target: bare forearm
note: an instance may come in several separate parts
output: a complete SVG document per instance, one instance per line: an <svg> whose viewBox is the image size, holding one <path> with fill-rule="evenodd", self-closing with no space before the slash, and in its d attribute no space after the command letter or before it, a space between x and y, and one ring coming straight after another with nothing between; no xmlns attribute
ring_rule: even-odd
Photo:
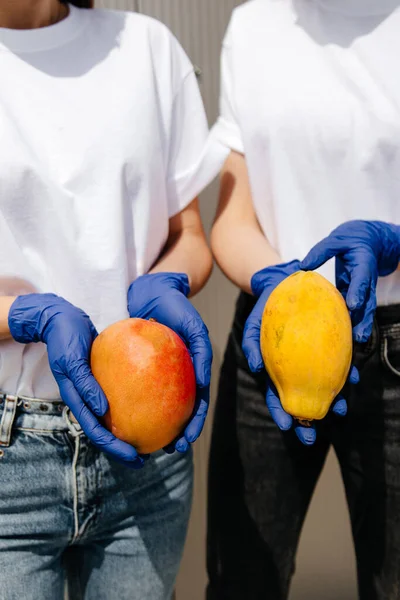
<svg viewBox="0 0 400 600"><path fill-rule="evenodd" d="M8 324L8 319L10 308L15 299L15 297L8 296L0 297L0 340L11 338L11 336Z"/></svg>
<svg viewBox="0 0 400 600"><path fill-rule="evenodd" d="M168 245L160 258L150 272L152 273L163 272L173 272L186 273L189 279L190 291L191 297L200 291L207 281L212 271L212 256L203 234L195 232L185 231L170 240Z"/></svg>
<svg viewBox="0 0 400 600"><path fill-rule="evenodd" d="M225 163L221 173L220 198L211 236L211 247L217 263L226 276L235 284L246 292L251 293L251 281L253 274L264 268L281 262L279 256L269 243L260 227L253 205L250 185L245 157L241 154L232 151Z"/></svg>
<svg viewBox="0 0 400 600"><path fill-rule="evenodd" d="M281 262L279 256L269 243L257 225L226 222L222 219L214 224L211 237L211 245L216 262L227 277L235 284L246 292L251 293L251 279L255 272L268 266Z"/></svg>

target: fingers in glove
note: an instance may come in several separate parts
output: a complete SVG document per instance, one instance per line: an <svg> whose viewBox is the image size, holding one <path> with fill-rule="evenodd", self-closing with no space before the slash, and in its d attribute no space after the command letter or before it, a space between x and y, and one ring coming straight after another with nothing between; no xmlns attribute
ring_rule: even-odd
<svg viewBox="0 0 400 600"><path fill-rule="evenodd" d="M355 311L352 313L353 329L353 337L357 343L366 343L370 337L372 333L377 303L376 298L376 290L374 284L371 288L369 297L365 306L362 311Z"/></svg>
<svg viewBox="0 0 400 600"><path fill-rule="evenodd" d="M360 377L358 369L353 365L351 368L349 376L349 382L354 385L358 384L360 380Z"/></svg>
<svg viewBox="0 0 400 600"><path fill-rule="evenodd" d="M331 407L331 411L337 415L340 416L345 416L347 413L347 403L343 396L342 395L338 395L336 399L334 401Z"/></svg>
<svg viewBox="0 0 400 600"><path fill-rule="evenodd" d="M301 443L305 445L310 446L314 444L316 440L316 432L315 423L311 423L310 427L306 427L302 425L295 425L295 432L297 436Z"/></svg>
<svg viewBox="0 0 400 600"><path fill-rule="evenodd" d="M268 386L267 395L267 399L266 401L272 418L279 428L283 431L289 430L292 426L294 421L293 417L284 411L274 386L272 384ZM304 445L312 445L316 439L316 435L315 424L311 423L309 427L304 426L295 421L295 431L298 438Z"/></svg>
<svg viewBox="0 0 400 600"><path fill-rule="evenodd" d="M293 423L293 418L287 413L283 409L279 398L273 386L269 384L267 391L266 399L266 403L272 418L276 424L282 431L286 431L290 429Z"/></svg>
<svg viewBox="0 0 400 600"><path fill-rule="evenodd" d="M264 365L260 345L260 334L262 315L264 304L262 307L258 306L259 300L255 308L247 320L244 329L242 345L242 348L249 365L250 370L254 373L261 371L264 367Z"/></svg>
<svg viewBox="0 0 400 600"><path fill-rule="evenodd" d="M189 346L189 350L191 354L196 375L196 382L198 386L205 388L210 385L211 375L211 371L213 356L212 348L207 329L201 319L192 319L186 326L185 331L183 331L184 337Z"/></svg>
<svg viewBox="0 0 400 600"><path fill-rule="evenodd" d="M377 278L377 270L376 261L367 260L364 262L359 264L352 269L349 286L346 298L346 302L348 307L351 311L363 309L366 305L371 293L371 288L375 288L374 282Z"/></svg>
<svg viewBox="0 0 400 600"><path fill-rule="evenodd" d="M315 270L321 266L330 259L339 254L341 254L348 249L348 244L342 239L337 239L330 237L322 240L314 246L300 263L300 269L305 270Z"/></svg>
<svg viewBox="0 0 400 600"><path fill-rule="evenodd" d="M184 436L189 443L194 443L198 438L203 430L209 407L210 395L210 389L208 385L206 388L197 387L197 394L195 412L185 430Z"/></svg>
<svg viewBox="0 0 400 600"><path fill-rule="evenodd" d="M189 449L190 445L189 443L184 436L180 435L172 442L163 448L164 452L168 454L172 454L176 451L183 454L187 452Z"/></svg>
<svg viewBox="0 0 400 600"><path fill-rule="evenodd" d="M195 442L202 432L208 412L210 396L210 390L208 385L207 388L200 388L198 385L196 403L193 415L185 429L184 434L180 436L170 444L164 447L164 451L170 454L176 451L184 453L189 449L189 445Z"/></svg>
<svg viewBox="0 0 400 600"><path fill-rule="evenodd" d="M62 399L71 410L86 435L95 446L102 451L106 452L116 460L127 464L133 468L140 468L143 464L143 460L132 446L118 439L110 432L101 425L85 404L71 381L66 377L58 382Z"/></svg>
<svg viewBox="0 0 400 600"><path fill-rule="evenodd" d="M105 395L100 386L94 377L87 361L83 359L79 361L75 361L71 366L67 365L67 370L66 374L68 378L72 383L79 396L92 412L99 417L104 416L108 409L108 402Z"/></svg>

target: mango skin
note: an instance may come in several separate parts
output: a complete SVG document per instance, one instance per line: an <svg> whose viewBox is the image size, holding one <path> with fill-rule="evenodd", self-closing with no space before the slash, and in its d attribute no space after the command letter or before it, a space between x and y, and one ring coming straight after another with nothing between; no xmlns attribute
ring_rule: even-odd
<svg viewBox="0 0 400 600"><path fill-rule="evenodd" d="M325 417L333 401L343 388L348 376L352 359L352 327L348 309L342 296L328 280L318 273L300 271L291 275L278 285L271 294L265 306L261 323L260 342L264 363L269 375L276 387L284 410L295 418L305 421L319 420Z"/></svg>
<svg viewBox="0 0 400 600"><path fill-rule="evenodd" d="M194 368L188 349L179 336L169 328L154 321L136 318L120 320L109 326L97 336L93 343L91 351L91 368L94 376L107 397L109 408L103 419L104 425L118 438L134 446L139 453L148 454L158 451L172 442L184 429L194 409L196 394L196 384Z"/></svg>

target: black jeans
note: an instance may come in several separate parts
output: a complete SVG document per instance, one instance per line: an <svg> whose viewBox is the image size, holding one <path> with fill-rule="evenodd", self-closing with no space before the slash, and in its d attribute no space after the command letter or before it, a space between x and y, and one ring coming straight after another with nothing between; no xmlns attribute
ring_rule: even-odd
<svg viewBox="0 0 400 600"><path fill-rule="evenodd" d="M357 557L359 596L362 600L400 599L400 305L379 308L373 334L368 344L355 345L354 362L362 374L360 383L346 390L349 409L348 416L343 419L330 413L317 427L317 441L313 447L305 447L298 440L293 431L282 433L271 419L265 403L266 374L253 375L249 370L241 348L244 322L254 305L254 299L241 293L221 372L210 455L207 557L209 582L207 600L285 600L288 596L290 581L294 571L294 561L300 533L309 504L331 443L339 460L348 502Z"/></svg>

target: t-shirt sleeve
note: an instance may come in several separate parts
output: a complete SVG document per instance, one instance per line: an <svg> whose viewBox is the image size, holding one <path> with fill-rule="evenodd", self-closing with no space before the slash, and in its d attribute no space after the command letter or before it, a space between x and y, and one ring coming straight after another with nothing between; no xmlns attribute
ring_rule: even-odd
<svg viewBox="0 0 400 600"><path fill-rule="evenodd" d="M217 143L221 144L232 150L242 153L244 153L244 148L237 113L235 102L234 73L232 55L233 57L232 42L232 27L230 25L225 36L222 47L221 58L221 74L219 112L219 116L211 131L210 137Z"/></svg>
<svg viewBox="0 0 400 600"><path fill-rule="evenodd" d="M173 216L183 210L217 175L221 169L227 155L226 148L210 137L208 124L202 99L194 70L189 60L179 45L176 50L180 56L181 69L183 73L173 101L170 130L167 169L167 180L169 212L169 217Z"/></svg>

